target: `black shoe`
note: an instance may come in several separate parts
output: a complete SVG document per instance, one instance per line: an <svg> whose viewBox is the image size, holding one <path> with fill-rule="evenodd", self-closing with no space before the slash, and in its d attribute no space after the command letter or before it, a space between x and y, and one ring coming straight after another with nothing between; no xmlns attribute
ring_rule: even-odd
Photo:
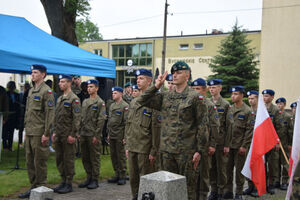
<svg viewBox="0 0 300 200"><path fill-rule="evenodd" d="M115 177L108 179L108 183L118 183L119 179L119 177Z"/></svg>
<svg viewBox="0 0 300 200"><path fill-rule="evenodd" d="M126 179L125 178L121 178L119 179L117 184L120 185L125 185L126 183Z"/></svg>
<svg viewBox="0 0 300 200"><path fill-rule="evenodd" d="M275 187L273 185L269 185L267 188L267 192L272 195L275 194Z"/></svg>
<svg viewBox="0 0 300 200"><path fill-rule="evenodd" d="M224 199L233 199L233 193L231 192L226 192L223 196Z"/></svg>
<svg viewBox="0 0 300 200"><path fill-rule="evenodd" d="M276 188L280 188L280 182L275 182L274 188L275 187Z"/></svg>
<svg viewBox="0 0 300 200"><path fill-rule="evenodd" d="M208 198L208 200L218 200L218 194L214 192L211 192Z"/></svg>
<svg viewBox="0 0 300 200"><path fill-rule="evenodd" d="M30 197L31 189L28 190L24 193L19 194L18 197L22 199L27 198L29 198Z"/></svg>
<svg viewBox="0 0 300 200"><path fill-rule="evenodd" d="M259 197L258 193L256 189L253 189L253 190L250 195L253 197L257 198L258 197Z"/></svg>
<svg viewBox="0 0 300 200"><path fill-rule="evenodd" d="M287 184L283 184L280 186L280 190L287 190L288 186Z"/></svg>
<svg viewBox="0 0 300 200"><path fill-rule="evenodd" d="M253 187L248 187L247 189L243 191L243 195L250 195L252 193L253 189Z"/></svg>
<svg viewBox="0 0 300 200"><path fill-rule="evenodd" d="M92 180L88 186L86 187L89 189L95 189L99 187L98 182L98 180Z"/></svg>
<svg viewBox="0 0 300 200"><path fill-rule="evenodd" d="M71 184L64 184L66 185L62 188L56 191L58 192L56 193L63 194L69 193L73 191L72 186Z"/></svg>
<svg viewBox="0 0 300 200"><path fill-rule="evenodd" d="M88 186L91 182L91 179L87 179L86 181L78 185L79 188L84 188Z"/></svg>
<svg viewBox="0 0 300 200"><path fill-rule="evenodd" d="M243 199L242 195L240 195L236 194L234 200L243 200Z"/></svg>
<svg viewBox="0 0 300 200"><path fill-rule="evenodd" d="M60 183L57 187L53 188L53 190L56 194L57 192L57 191L63 188L64 188L66 183L62 182L63 183Z"/></svg>

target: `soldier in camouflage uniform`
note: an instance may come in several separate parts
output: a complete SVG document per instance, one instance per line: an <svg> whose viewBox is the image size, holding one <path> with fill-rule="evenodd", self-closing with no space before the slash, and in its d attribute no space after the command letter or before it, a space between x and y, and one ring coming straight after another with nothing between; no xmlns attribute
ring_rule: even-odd
<svg viewBox="0 0 300 200"><path fill-rule="evenodd" d="M125 91L123 96L123 100L127 103L128 103L129 105L132 100L133 99L132 94L132 84L129 82L127 82L124 86Z"/></svg>
<svg viewBox="0 0 300 200"><path fill-rule="evenodd" d="M266 157L266 162L268 167L267 180L268 185L267 189L268 193L273 194L275 194L275 187L276 183L279 187L280 185L279 181L278 183L279 177L279 158L280 148L279 144L276 144L276 146L266 154L265 159ZM264 101L268 112L279 138L284 138L285 130L284 132L284 127L281 122L283 117L276 105L272 104L272 102L274 98L275 93L272 89L267 89L262 91Z"/></svg>
<svg viewBox="0 0 300 200"><path fill-rule="evenodd" d="M122 99L123 89L120 87L112 87L112 96L114 101L111 105L109 111L108 122L107 127L110 146L110 151L112 163L115 172L115 176L107 181L110 183L118 183L118 185L122 185L126 184L126 159L124 143L123 144L124 138L125 126L127 118L129 105Z"/></svg>
<svg viewBox="0 0 300 200"><path fill-rule="evenodd" d="M209 140L207 144L207 150L203 152L202 157L200 161L200 170L197 182L197 192L196 190L197 199L202 200L206 200L209 189L210 184L209 181L209 174L211 167L211 156L213 156L215 152L216 148L216 137L218 137L219 133L220 122L219 121L219 117L216 106L209 100L205 99L205 102L208 107L208 120L209 124L208 128L209 132ZM205 79L199 78L197 79L191 83L192 88L203 96L206 97L207 93L207 88Z"/></svg>
<svg viewBox="0 0 300 200"><path fill-rule="evenodd" d="M184 61L178 61L172 66L171 71L173 75L173 84L176 85L175 90L171 92L164 92L158 93L159 87L160 89L167 77L167 72L159 76L154 86L152 86L138 99L138 103L155 109L161 111L162 118L161 127L160 147L161 169L186 176L187 180L188 199L192 200L196 199L196 182L197 174L196 170L201 157L207 149L208 135L208 115L207 106L205 103L205 98L193 90L187 85L190 75L190 68Z"/></svg>
<svg viewBox="0 0 300 200"><path fill-rule="evenodd" d="M137 85L133 85L132 88L133 89L132 96L134 98L138 97L140 94L140 90Z"/></svg>
<svg viewBox="0 0 300 200"><path fill-rule="evenodd" d="M74 94L78 96L81 92L81 86L80 88L81 84L81 76L77 75L74 75L72 79L72 84L71 89Z"/></svg>
<svg viewBox="0 0 300 200"><path fill-rule="evenodd" d="M59 75L59 88L63 91L63 95L58 98L56 106L54 126L52 141L54 141L56 154L56 164L62 180L60 184L55 188L54 187L54 192L60 193L62 194L72 192L72 181L75 174L74 164L74 160L76 149L75 143L76 141L76 136L79 135L80 122L81 118L81 112L80 99L71 91L71 87L72 77L68 75Z"/></svg>
<svg viewBox="0 0 300 200"><path fill-rule="evenodd" d="M102 136L102 132L103 128L106 118L106 110L104 101L100 98L97 94L99 87L99 83L96 79L92 79L87 81L87 89L90 96L89 98L84 100L82 106L81 122L80 135L79 137L82 154L82 163L86 172L87 177L86 181L78 185L81 188L87 187L89 189L96 189L98 186L98 182L100 166L100 149Z"/></svg>
<svg viewBox="0 0 300 200"><path fill-rule="evenodd" d="M281 142L285 152L289 160L289 158L290 153L288 147L292 145L291 141L289 138L289 134L293 131L293 127L288 125L291 124L291 115L285 111L286 102L286 98L281 97L276 100L277 107L278 107L282 116L281 121L282 125L284 128L284 134L280 135L283 137L279 138ZM278 173L279 178L278 183L281 180L280 190L287 190L289 177L288 173L289 169L289 165L286 161L284 156L283 153L279 153L279 167L278 165L279 171L278 170L279 174Z"/></svg>
<svg viewBox="0 0 300 200"><path fill-rule="evenodd" d="M210 177L211 193L208 199L213 200L222 199L224 190L227 180L226 171L226 167L228 160L228 155L231 143L232 135L232 128L233 120L232 116L231 107L228 101L223 98L220 94L222 87L222 80L218 79L214 79L207 82L209 86L209 90L212 97L209 101L210 101L216 106L219 117L220 124L219 133L215 138L216 142L216 150L212 157L212 165L210 171Z"/></svg>
<svg viewBox="0 0 300 200"><path fill-rule="evenodd" d="M142 96L140 96L133 99L130 104L127 122L125 129L126 154L128 158L130 181L130 183L133 199L137 199L138 192L139 188L139 181L141 176L150 173L154 172L155 164L155 160L157 156L158 145L157 140L158 142L159 133L154 131L157 130L153 126L153 121L157 120L158 117L155 112L151 108L144 106L136 101ZM152 81L152 74L150 70L144 69L140 69L136 71L137 80L137 84L142 93L148 88Z"/></svg>
<svg viewBox="0 0 300 200"><path fill-rule="evenodd" d="M243 190L245 179L241 172L245 162L246 158L247 150L250 146L251 141L252 137L253 128L255 121L254 114L251 110L249 106L248 106L243 102L244 92L244 86L235 86L231 88L232 96L232 100L234 103L232 110L234 122L232 130L232 139L227 166L227 183L225 188L226 192L223 197L225 199L232 199L233 195L233 178L234 166L235 168L235 179L236 187L235 200L242 200Z"/></svg>
<svg viewBox="0 0 300 200"><path fill-rule="evenodd" d="M31 65L32 75L32 80L34 83L34 87L30 89L27 99L25 118L24 122L26 131L26 143L25 141L26 161L29 180L31 184L31 188L24 193L19 195L19 198L28 198L30 195L31 189L39 186L46 184L47 178L47 162L49 154L49 140L50 128L53 123L54 117L54 96L51 89L45 84L44 79L46 75L46 67L42 65Z"/></svg>

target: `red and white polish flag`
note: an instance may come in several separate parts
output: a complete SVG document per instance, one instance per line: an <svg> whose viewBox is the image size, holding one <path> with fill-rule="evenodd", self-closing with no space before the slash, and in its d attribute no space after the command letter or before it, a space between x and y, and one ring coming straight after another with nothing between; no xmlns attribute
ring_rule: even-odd
<svg viewBox="0 0 300 200"><path fill-rule="evenodd" d="M289 165L289 175L290 179L289 180L289 184L286 196L286 200L289 200L292 190L292 183L295 171L296 166L298 162L300 154L300 105L300 98L297 103L296 113L294 121L295 121L294 127L293 138L292 148Z"/></svg>
<svg viewBox="0 0 300 200"><path fill-rule="evenodd" d="M244 176L252 180L257 189L259 197L260 196L266 193L266 181L265 168L264 155L274 147L278 142L279 144L279 139L265 105L263 101L263 98L260 94L258 101L258 107L256 115L256 119L254 129L251 146L244 165L242 172Z"/></svg>

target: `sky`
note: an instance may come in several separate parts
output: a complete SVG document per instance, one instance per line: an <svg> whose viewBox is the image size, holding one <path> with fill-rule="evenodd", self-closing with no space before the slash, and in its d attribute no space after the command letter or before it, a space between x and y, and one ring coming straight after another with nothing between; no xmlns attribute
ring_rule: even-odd
<svg viewBox="0 0 300 200"><path fill-rule="evenodd" d="M179 35L183 33L182 35L211 33L212 29L222 30L225 32L229 32L237 19L239 24L243 29L252 30L261 30L262 8L262 0L172 0L168 0L168 11L167 35ZM96 0L90 0L91 10L89 13L89 19L99 27L99 31L102 35L104 39L127 38L162 36L163 32L164 10L165 0ZM33 24L46 32L51 33L43 7L40 0L0 0L0 14L4 14L16 16L24 17Z"/></svg>

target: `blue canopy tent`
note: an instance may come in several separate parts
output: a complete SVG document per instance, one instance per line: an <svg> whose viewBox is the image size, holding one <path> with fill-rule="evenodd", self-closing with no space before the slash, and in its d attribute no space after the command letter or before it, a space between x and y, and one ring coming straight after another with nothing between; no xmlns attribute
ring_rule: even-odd
<svg viewBox="0 0 300 200"><path fill-rule="evenodd" d="M116 70L115 62L114 60L102 57L79 48L51 35L41 30L25 19L26 18L4 15L0 14L0 72L17 73L29 73L31 64L42 64L46 66L48 74L64 74L81 75L111 78L115 78Z"/></svg>

